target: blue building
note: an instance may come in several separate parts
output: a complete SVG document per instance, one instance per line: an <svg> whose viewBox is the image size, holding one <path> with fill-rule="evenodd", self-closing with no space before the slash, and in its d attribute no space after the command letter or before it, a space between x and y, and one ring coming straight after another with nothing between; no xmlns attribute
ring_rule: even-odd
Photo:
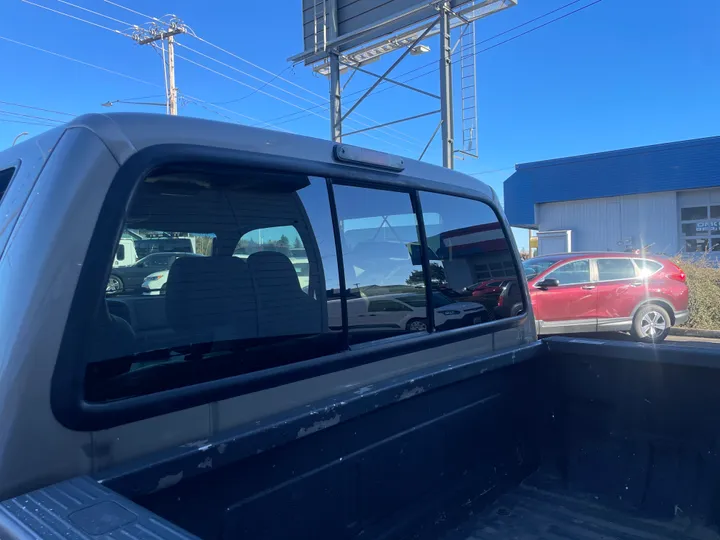
<svg viewBox="0 0 720 540"><path fill-rule="evenodd" d="M680 252L720 252L720 137L712 137L521 164L516 166L516 172L504 182L505 211L512 226L538 230L539 254L562 251L620 251L648 246L651 252L671 255Z"/></svg>

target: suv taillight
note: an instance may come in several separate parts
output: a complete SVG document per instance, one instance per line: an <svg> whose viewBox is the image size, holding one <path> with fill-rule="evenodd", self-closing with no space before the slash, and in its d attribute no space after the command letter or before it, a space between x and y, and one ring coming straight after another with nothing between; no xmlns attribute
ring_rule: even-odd
<svg viewBox="0 0 720 540"><path fill-rule="evenodd" d="M668 278L684 283L686 282L686 275L682 270L678 269L678 272L676 272L668 274Z"/></svg>

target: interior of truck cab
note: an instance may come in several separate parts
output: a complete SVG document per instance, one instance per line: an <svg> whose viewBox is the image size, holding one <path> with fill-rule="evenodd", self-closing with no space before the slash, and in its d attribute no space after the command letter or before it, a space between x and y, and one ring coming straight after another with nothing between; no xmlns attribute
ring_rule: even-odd
<svg viewBox="0 0 720 540"><path fill-rule="evenodd" d="M308 177L255 175L237 176L168 173L147 178L139 187L128 212L124 230L188 236L203 250L202 256L177 258L167 270L161 294L152 296L143 294L108 296L99 302L99 313L110 312L103 335L113 335L100 355L91 351L86 388L89 399L101 401L139 393L155 392L181 385L299 361L338 351L334 334L327 325L326 285L315 236L299 194L311 185ZM306 253L305 275L301 278L291 260L290 241ZM290 342L295 343L295 353L289 356ZM113 378L101 380L110 373Z"/></svg>

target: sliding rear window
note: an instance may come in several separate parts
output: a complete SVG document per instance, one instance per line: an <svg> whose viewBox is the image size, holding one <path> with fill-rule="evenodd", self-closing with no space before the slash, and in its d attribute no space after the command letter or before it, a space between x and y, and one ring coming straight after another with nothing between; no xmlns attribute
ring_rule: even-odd
<svg viewBox="0 0 720 540"><path fill-rule="evenodd" d="M138 184L122 222L103 225L117 230L115 241L93 240L87 261L106 260L104 270L88 270L75 298L93 298L93 309L72 309L67 334L83 352L83 399L90 403L108 403L286 366L348 351L383 349L383 344L406 343L432 333L481 325L520 314L524 309L520 288L472 287L482 282L520 282L510 243L494 209L483 201L380 184L344 184L341 179L243 169L186 168L178 166L154 172ZM102 214L99 223L110 221Z"/></svg>

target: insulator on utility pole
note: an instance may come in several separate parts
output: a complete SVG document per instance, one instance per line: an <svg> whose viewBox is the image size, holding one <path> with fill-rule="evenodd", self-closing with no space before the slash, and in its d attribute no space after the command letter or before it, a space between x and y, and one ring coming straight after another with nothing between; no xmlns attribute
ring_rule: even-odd
<svg viewBox="0 0 720 540"><path fill-rule="evenodd" d="M151 44L158 41L166 41L168 53L167 67L168 73L168 88L167 92L168 112L172 115L177 115L177 90L175 78L174 36L187 32L187 27L178 19L174 19L169 23L167 28L163 28L154 23L147 29L141 29L135 32L133 38L138 44L143 45Z"/></svg>

